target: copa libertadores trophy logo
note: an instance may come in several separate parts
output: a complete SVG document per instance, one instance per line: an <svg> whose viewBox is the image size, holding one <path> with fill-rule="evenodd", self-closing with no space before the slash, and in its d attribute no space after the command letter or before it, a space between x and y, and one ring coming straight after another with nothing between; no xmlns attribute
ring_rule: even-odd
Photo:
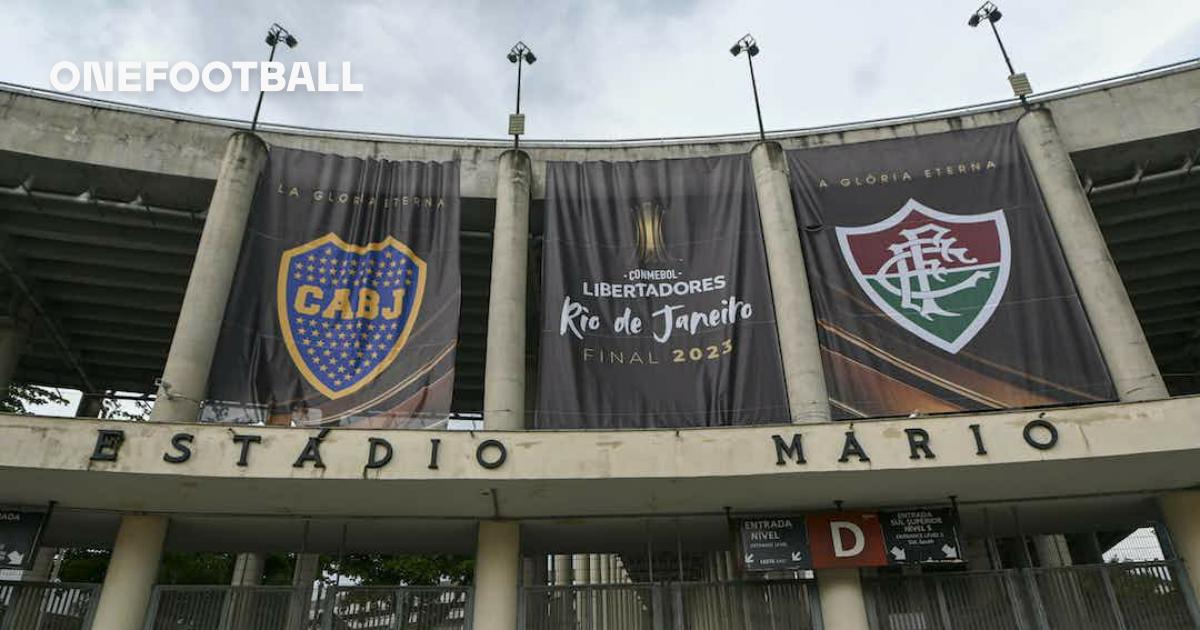
<svg viewBox="0 0 1200 630"><path fill-rule="evenodd" d="M957 353L985 326L1001 300L1008 282L1011 260L1009 233L1003 210L971 215L957 215L938 212L911 198L899 211L878 223L859 227L837 227L836 231L842 256L861 288L875 305L894 322L923 340L949 353Z"/></svg>
<svg viewBox="0 0 1200 630"><path fill-rule="evenodd" d="M351 394L366 386L391 365L407 341L417 318L425 288L426 264L403 243L392 237L363 246L354 246L332 233L284 252L280 259L277 303L279 320L286 346L294 363L310 385L327 397L335 399Z"/></svg>
<svg viewBox="0 0 1200 630"><path fill-rule="evenodd" d="M650 202L644 202L633 208L634 222L636 234L638 259L641 265L672 262L669 255L663 233L663 221L665 210L661 205Z"/></svg>

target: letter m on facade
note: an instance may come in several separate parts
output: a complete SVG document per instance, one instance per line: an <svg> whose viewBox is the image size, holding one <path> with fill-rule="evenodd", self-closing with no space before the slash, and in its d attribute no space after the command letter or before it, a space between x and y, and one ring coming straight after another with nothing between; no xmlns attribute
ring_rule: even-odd
<svg viewBox="0 0 1200 630"><path fill-rule="evenodd" d="M800 433L794 433L789 444L781 435L773 435L772 438L774 445L777 458L777 465L781 466L785 465L788 459L793 459L797 465L806 464L802 446L802 437Z"/></svg>

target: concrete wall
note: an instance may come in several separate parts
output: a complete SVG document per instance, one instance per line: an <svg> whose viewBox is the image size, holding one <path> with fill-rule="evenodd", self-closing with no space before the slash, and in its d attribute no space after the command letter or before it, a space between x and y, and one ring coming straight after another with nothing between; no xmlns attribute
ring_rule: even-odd
<svg viewBox="0 0 1200 630"><path fill-rule="evenodd" d="M296 462L314 431L279 428L125 422L0 416L0 487L0 501L35 504L53 496L61 507L159 512L495 518L719 512L727 505L741 511L826 508L836 499L858 506L921 504L956 494L964 501L992 501L1170 490L1200 485L1200 396L1157 401L1056 409L863 422L681 430L501 432L462 432L331 430L318 447L324 468ZM116 462L91 460L99 429L125 431ZM1059 432L1056 446L1039 450L1025 440L1025 426L1036 419L1051 422ZM385 468L366 469L369 438L386 438L394 447L394 458ZM508 455L504 464L488 470L477 462L477 447L491 438L504 444ZM905 428L926 429L936 458L913 459ZM801 433L806 464L780 458L772 435L789 440ZM840 461L847 431L852 431L871 459ZM163 455L179 455L171 437L189 433L190 460L173 465ZM242 450L234 435L257 435L245 466L236 465ZM971 425L979 423L987 454L979 455ZM1031 439L1040 443L1049 439L1047 430L1031 428ZM432 439L439 440L437 468L430 468ZM485 461L495 461L499 451L492 447L483 453Z"/></svg>

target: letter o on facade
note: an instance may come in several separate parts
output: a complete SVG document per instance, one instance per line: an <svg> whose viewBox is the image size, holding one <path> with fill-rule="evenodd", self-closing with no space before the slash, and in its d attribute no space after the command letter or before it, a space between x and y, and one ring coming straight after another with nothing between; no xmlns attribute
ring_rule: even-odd
<svg viewBox="0 0 1200 630"><path fill-rule="evenodd" d="M1037 450L1048 450L1054 448L1058 441L1058 432L1055 426L1049 421L1042 419L1035 419L1026 424L1023 430L1023 435L1025 442ZM1047 435L1047 439L1039 441L1035 435L1034 429L1043 429Z"/></svg>
<svg viewBox="0 0 1200 630"><path fill-rule="evenodd" d="M500 441L493 439L488 439L480 443L476 450L476 459L478 464L485 469L494 469L498 468L504 464L507 458L507 449ZM495 450L495 455L490 459L486 456L489 450Z"/></svg>

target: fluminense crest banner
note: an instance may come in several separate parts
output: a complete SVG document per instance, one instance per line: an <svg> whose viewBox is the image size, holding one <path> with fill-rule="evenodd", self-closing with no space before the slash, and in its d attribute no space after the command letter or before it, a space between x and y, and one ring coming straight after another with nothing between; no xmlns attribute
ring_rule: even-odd
<svg viewBox="0 0 1200 630"><path fill-rule="evenodd" d="M204 407L204 419L302 425L386 427L429 426L445 420L450 408L460 295L458 167L453 163L395 162L352 158L274 147L258 185L210 379L210 396Z"/></svg>
<svg viewBox="0 0 1200 630"><path fill-rule="evenodd" d="M543 428L679 427L789 421L770 287L752 176L746 155L715 158L634 162L548 163L546 219L543 260L543 304L536 427Z"/></svg>
<svg viewBox="0 0 1200 630"><path fill-rule="evenodd" d="M918 137L789 151L793 193L823 351L823 362L835 417L846 418L1047 406L1116 399L1115 393L1031 171L1019 143L1015 124Z"/></svg>

